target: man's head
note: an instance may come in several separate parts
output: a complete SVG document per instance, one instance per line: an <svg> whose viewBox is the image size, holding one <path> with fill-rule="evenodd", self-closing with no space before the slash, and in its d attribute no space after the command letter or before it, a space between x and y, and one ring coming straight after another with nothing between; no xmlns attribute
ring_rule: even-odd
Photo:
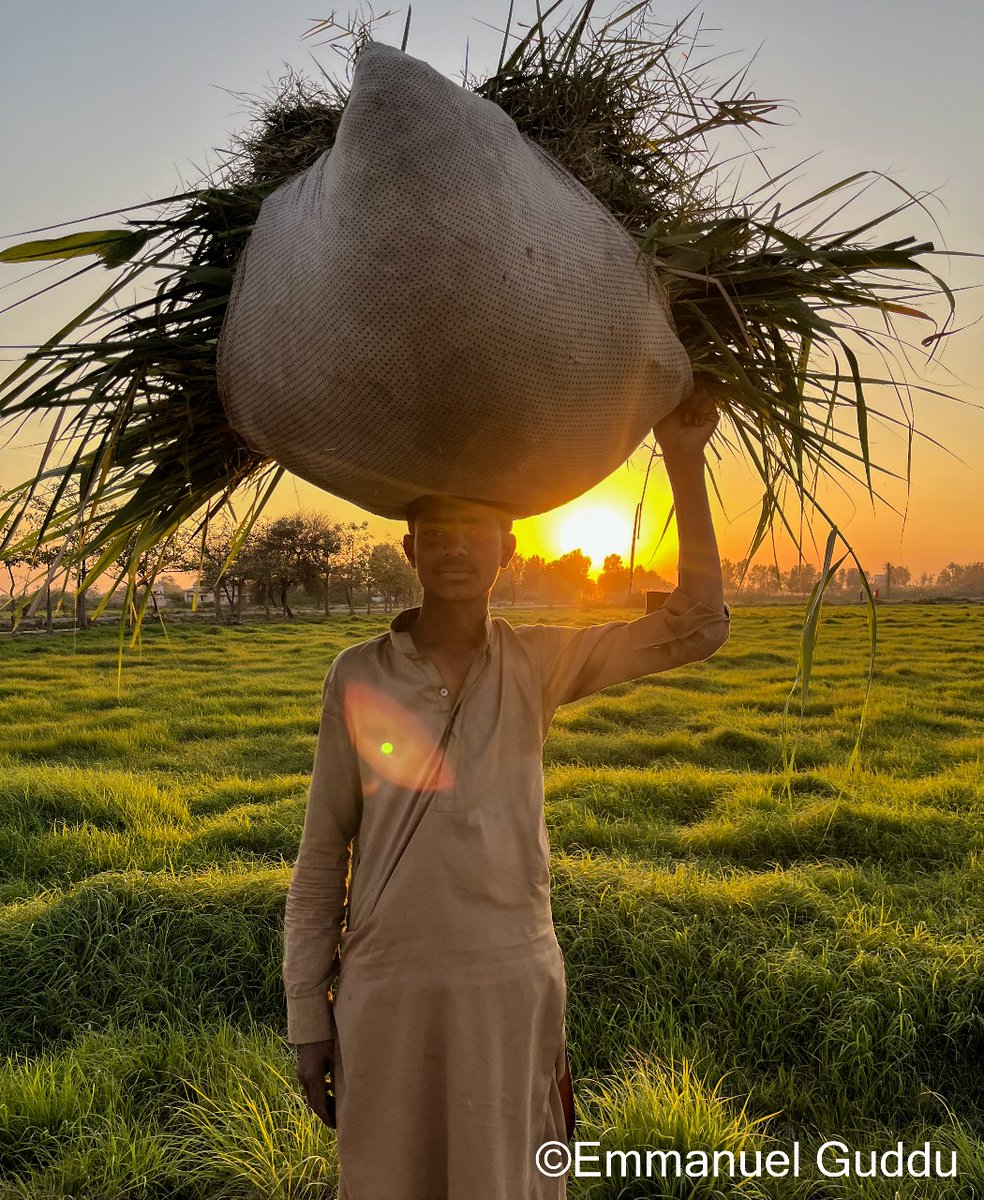
<svg viewBox="0 0 984 1200"><path fill-rule="evenodd" d="M403 537L403 548L425 591L447 600L466 600L489 592L494 585L501 569L507 566L516 548L516 537L511 531L512 519L504 507L454 496L429 495L416 498L407 508L408 533Z"/></svg>

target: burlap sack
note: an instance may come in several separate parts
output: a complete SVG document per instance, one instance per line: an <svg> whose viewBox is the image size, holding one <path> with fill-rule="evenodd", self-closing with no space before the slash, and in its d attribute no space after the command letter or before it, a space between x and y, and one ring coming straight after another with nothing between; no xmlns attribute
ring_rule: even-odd
<svg viewBox="0 0 984 1200"><path fill-rule="evenodd" d="M381 516L401 518L408 500L425 493L444 493L507 504L517 517L545 511L578 496L623 463L658 421L692 389L689 358L669 325L662 293L639 263L632 238L571 175L525 136L498 106L455 84L422 61L375 42L360 53L334 147L266 199L239 263L218 349L219 388L229 421L247 443L310 482Z"/></svg>

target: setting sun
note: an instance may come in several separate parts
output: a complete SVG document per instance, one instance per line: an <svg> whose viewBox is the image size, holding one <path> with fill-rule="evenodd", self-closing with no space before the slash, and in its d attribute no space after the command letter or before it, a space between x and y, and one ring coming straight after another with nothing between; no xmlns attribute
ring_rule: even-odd
<svg viewBox="0 0 984 1200"><path fill-rule="evenodd" d="M618 554L627 562L630 553L632 532L632 519L630 513L617 510L613 507L596 504L575 505L565 512L556 527L555 538L558 554L565 554L572 550L579 549L591 559L591 574L595 575L601 571L605 557L611 554Z"/></svg>
<svg viewBox="0 0 984 1200"><path fill-rule="evenodd" d="M641 451L635 461L631 460L585 494L556 509L515 522L519 553L525 556L537 554L549 561L578 548L591 559L590 577L597 579L609 554L618 554L627 566L632 552L631 543L634 517L642 492L647 457ZM662 470L654 470L649 478L635 552L635 564L665 573L675 569L677 551L675 528L671 527L660 542L671 503L669 485Z"/></svg>

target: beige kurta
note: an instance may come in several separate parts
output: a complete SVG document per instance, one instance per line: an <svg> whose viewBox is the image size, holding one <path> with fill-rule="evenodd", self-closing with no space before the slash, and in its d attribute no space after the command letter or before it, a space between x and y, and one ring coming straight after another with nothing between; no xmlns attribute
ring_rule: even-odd
<svg viewBox="0 0 984 1200"><path fill-rule="evenodd" d="M401 611L386 633L339 652L325 679L321 723L303 833L286 903L284 973L289 1040L297 1044L334 1038L340 1200L551 1200L566 1196L565 1180L543 1177L534 1164L535 1149L546 1140L566 1141L559 1083L565 1068L566 977L551 915L548 840L544 818L542 748L555 708L612 684L708 657L728 638L730 612L716 612L676 588L658 611L635 620L579 628L546 625L510 626L505 619L486 617L484 638L454 704L434 663L417 653L408 630L419 609ZM352 847L346 928L342 932L350 842Z"/></svg>

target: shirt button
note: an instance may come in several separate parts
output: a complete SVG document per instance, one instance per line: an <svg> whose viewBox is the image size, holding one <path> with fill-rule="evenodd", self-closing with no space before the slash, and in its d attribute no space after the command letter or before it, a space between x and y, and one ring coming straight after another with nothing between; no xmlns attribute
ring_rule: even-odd
<svg viewBox="0 0 984 1200"><path fill-rule="evenodd" d="M444 697L448 696L449 690L445 687L440 688L440 696Z"/></svg>

